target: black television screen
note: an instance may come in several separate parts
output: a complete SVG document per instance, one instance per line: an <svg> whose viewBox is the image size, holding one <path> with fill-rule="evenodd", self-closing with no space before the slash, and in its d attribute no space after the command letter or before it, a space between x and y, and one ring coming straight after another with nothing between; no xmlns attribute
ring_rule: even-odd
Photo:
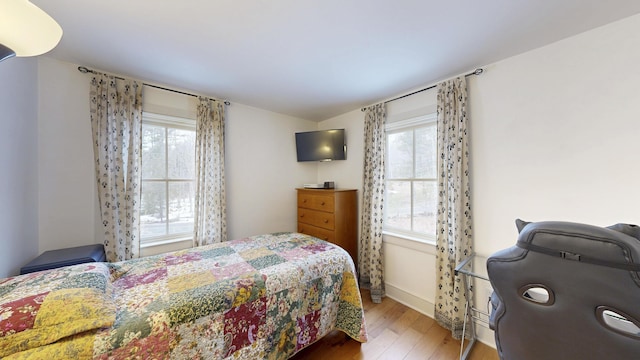
<svg viewBox="0 0 640 360"><path fill-rule="evenodd" d="M306 132L301 132L295 133L297 154L297 159L299 162L306 161L321 161L346 160L346 154L345 129L332 129L330 130L325 130Z"/></svg>

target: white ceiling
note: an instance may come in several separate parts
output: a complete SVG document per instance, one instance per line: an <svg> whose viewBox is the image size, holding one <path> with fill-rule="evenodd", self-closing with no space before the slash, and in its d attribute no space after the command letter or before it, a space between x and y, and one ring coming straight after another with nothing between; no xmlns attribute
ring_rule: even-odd
<svg viewBox="0 0 640 360"><path fill-rule="evenodd" d="M639 0L317 0L31 0L58 21L64 32L61 42L48 56L85 66L158 84L311 120L323 120L436 82L640 12Z"/></svg>

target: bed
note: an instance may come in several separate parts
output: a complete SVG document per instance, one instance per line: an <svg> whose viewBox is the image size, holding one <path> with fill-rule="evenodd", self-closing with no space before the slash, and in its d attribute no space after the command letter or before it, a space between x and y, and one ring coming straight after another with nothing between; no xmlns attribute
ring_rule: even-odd
<svg viewBox="0 0 640 360"><path fill-rule="evenodd" d="M170 359L287 359L336 328L361 343L367 340L363 309L352 260L346 251L330 243L300 233L277 233L252 237L160 255L114 263L89 263L0 279L0 358L7 359Z"/></svg>

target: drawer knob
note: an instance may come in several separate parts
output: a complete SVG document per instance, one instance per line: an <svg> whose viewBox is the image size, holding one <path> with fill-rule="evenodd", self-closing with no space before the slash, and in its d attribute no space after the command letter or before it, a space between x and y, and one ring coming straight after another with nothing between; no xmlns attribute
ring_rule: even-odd
<svg viewBox="0 0 640 360"><path fill-rule="evenodd" d="M324 206L325 204L324 200L323 202L322 200L321 205Z"/></svg>
<svg viewBox="0 0 640 360"><path fill-rule="evenodd" d="M301 202L306 203L307 201L307 199L303 199L303 201Z"/></svg>
<svg viewBox="0 0 640 360"><path fill-rule="evenodd" d="M324 219L324 223L328 223L328 219Z"/></svg>
<svg viewBox="0 0 640 360"><path fill-rule="evenodd" d="M304 216L304 214L301 214L300 217L303 218Z"/></svg>

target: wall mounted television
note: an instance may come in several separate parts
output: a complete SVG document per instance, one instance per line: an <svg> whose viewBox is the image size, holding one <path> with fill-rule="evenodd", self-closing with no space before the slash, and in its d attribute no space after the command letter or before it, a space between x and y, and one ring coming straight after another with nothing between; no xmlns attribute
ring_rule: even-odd
<svg viewBox="0 0 640 360"><path fill-rule="evenodd" d="M297 162L312 161L323 161L346 160L346 152L345 129L331 129L329 130L324 130L305 132L299 132L295 133L296 142L297 158Z"/></svg>

